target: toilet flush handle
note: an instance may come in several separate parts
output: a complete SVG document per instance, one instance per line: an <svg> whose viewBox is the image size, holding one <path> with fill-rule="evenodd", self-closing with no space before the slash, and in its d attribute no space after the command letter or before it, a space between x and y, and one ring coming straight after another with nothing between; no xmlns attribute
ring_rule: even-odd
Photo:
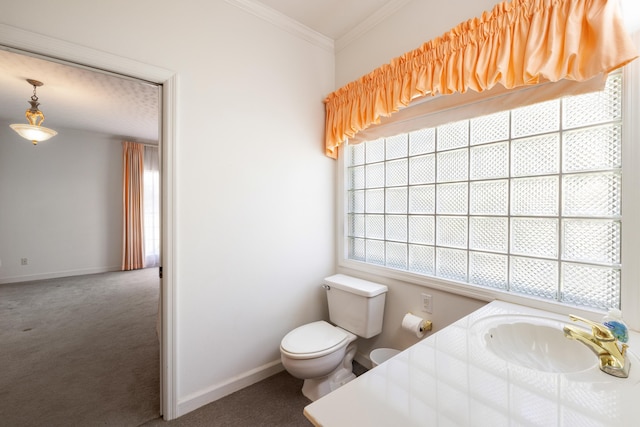
<svg viewBox="0 0 640 427"><path fill-rule="evenodd" d="M322 285L322 287L326 290L328 291L332 288L329 285L325 284Z"/></svg>

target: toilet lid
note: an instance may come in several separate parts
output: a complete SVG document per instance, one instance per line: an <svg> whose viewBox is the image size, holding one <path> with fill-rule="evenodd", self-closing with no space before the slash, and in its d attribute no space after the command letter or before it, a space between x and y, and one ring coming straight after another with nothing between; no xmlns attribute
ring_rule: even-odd
<svg viewBox="0 0 640 427"><path fill-rule="evenodd" d="M318 353L336 346L340 344L348 338L347 332L324 321L319 321L303 325L289 332L282 340L281 345L282 349L289 353L296 354L303 354Z"/></svg>

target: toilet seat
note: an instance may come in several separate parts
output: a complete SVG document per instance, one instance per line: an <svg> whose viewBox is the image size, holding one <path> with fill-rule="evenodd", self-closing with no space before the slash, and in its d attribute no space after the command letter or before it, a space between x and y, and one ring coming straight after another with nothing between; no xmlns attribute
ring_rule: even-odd
<svg viewBox="0 0 640 427"><path fill-rule="evenodd" d="M280 348L283 354L293 359L308 359L321 357L331 353L348 343L351 334L344 330L334 326L325 321L318 321L303 325L291 331L282 339Z"/></svg>

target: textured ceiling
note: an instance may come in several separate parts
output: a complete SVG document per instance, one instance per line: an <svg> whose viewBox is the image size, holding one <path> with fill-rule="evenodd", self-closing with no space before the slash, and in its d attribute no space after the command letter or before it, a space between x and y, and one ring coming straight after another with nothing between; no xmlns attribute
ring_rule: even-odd
<svg viewBox="0 0 640 427"><path fill-rule="evenodd" d="M40 104L39 108L45 115L44 126L57 130L61 128L79 129L115 135L134 140L149 142L158 141L159 113L160 104L159 99L160 89L155 85L72 66L62 64L11 52L0 50L0 120L16 123L27 123L24 113L29 106L28 102L33 92L33 88L25 79L34 79L45 83L36 90Z"/></svg>

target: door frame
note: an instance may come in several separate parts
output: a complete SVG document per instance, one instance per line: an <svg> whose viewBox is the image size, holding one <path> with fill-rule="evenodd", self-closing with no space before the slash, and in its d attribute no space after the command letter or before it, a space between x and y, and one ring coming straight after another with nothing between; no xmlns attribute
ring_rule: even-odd
<svg viewBox="0 0 640 427"><path fill-rule="evenodd" d="M176 181L176 126L177 104L177 75L172 71L93 49L6 25L0 23L0 45L9 49L14 49L22 53L40 57L46 60L59 61L140 79L161 85L162 98L161 107L161 131L160 142L162 168L161 215L162 256L161 263L163 271L160 288L160 314L161 318L160 345L160 404L161 414L166 421L177 417L176 340L176 248L176 208L175 203L177 190Z"/></svg>

